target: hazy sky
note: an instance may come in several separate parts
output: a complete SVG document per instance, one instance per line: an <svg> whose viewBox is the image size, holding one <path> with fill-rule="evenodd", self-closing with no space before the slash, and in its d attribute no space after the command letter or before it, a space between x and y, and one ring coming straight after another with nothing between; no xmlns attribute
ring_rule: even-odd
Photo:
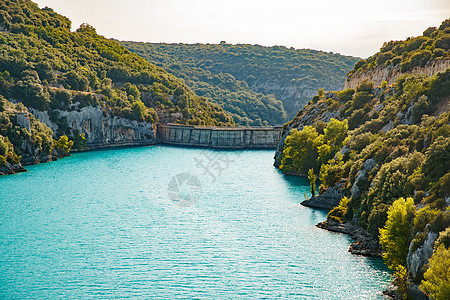
<svg viewBox="0 0 450 300"><path fill-rule="evenodd" d="M182 43L218 43L222 41L235 44L239 43L258 44L267 46L276 45L299 48L309 48L363 57L367 57L379 50L384 41L403 39L409 36L417 36L430 26L437 26L445 19L450 17L450 0L270 0L83 0L35 0L40 7L48 6L72 20L73 31L85 22L94 26L98 33L108 38L132 41Z"/></svg>

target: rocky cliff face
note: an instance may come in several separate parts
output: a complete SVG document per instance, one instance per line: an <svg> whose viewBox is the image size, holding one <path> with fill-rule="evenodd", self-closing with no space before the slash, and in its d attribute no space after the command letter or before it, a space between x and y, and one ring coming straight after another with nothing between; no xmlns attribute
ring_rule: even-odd
<svg viewBox="0 0 450 300"><path fill-rule="evenodd" d="M419 75L431 76L440 72L444 71L450 67L450 60L440 59L442 60L436 60L430 61L423 67L416 67L406 73L402 73L400 69L400 65L392 66L391 64L387 67L381 65L372 70L365 71L352 74L347 76L345 84L345 90L350 88L355 89L363 80L367 79L373 82L375 86L379 86L384 80L389 84L394 83L399 77L406 74Z"/></svg>
<svg viewBox="0 0 450 300"><path fill-rule="evenodd" d="M407 267L413 278L418 278L423 272L423 267L427 264L430 257L432 256L434 243L438 237L438 234L431 231L429 224L426 229L427 231L425 240L422 246L417 249L413 250L413 243L410 244L407 259Z"/></svg>
<svg viewBox="0 0 450 300"><path fill-rule="evenodd" d="M273 94L279 99L283 99L284 106L288 116L292 117L298 109L305 105L317 92L317 88L309 84L282 84L276 81L262 81L258 80L249 87L254 91L266 94ZM329 89L337 88L332 86L326 87Z"/></svg>
<svg viewBox="0 0 450 300"><path fill-rule="evenodd" d="M75 132L76 130L85 135L86 141L85 149L87 150L105 147L121 146L150 145L156 143L156 127L153 123L135 121L105 114L101 107L95 107L90 106L81 108L79 111L67 111L57 110L60 118L67 118L67 124L70 132ZM57 124L51 121L48 113L32 109L32 112L39 120L48 126L55 132L59 129Z"/></svg>

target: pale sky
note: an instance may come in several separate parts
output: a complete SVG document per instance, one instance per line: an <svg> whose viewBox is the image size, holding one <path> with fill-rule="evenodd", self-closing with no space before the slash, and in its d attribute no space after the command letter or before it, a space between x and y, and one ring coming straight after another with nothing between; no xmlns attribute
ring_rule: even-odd
<svg viewBox="0 0 450 300"><path fill-rule="evenodd" d="M404 39L409 36L421 35L424 30L431 26L439 26L442 21L450 17L450 0L270 0L91 0L33 0L41 7L48 6L72 20L72 29L76 30L81 23L88 23L96 28L98 33L108 38L131 41L179 43L217 43L224 41L234 44L241 43L262 45L266 46L279 45L300 49L307 48L362 57L367 57L377 52L385 41Z"/></svg>

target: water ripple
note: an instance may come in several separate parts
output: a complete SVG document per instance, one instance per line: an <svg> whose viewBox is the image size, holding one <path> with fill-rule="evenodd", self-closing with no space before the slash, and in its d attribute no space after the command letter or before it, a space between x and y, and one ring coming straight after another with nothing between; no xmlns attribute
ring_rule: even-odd
<svg viewBox="0 0 450 300"><path fill-rule="evenodd" d="M306 180L282 175L272 167L273 152L269 151L249 151L225 152L233 161L215 180L196 167L194 158L201 156L205 150L156 146L80 153L55 162L30 167L30 172L0 178L0 298L13 299L104 299L119 298L186 299L287 298L310 299L382 299L381 291L388 283L390 275L380 260L349 255L347 251L350 238L321 230L313 226L327 216L324 212L312 210L298 205L309 189ZM167 188L171 178L185 172L195 175L201 183L201 193L191 207L179 207L168 198Z"/></svg>

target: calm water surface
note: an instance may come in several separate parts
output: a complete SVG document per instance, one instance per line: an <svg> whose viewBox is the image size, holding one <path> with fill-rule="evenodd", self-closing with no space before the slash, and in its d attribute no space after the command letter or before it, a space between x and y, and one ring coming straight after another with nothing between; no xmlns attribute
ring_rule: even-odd
<svg viewBox="0 0 450 300"><path fill-rule="evenodd" d="M82 153L54 162L29 167L29 172L0 178L0 299L33 299L188 298L213 299L242 298L351 299L382 299L381 291L388 285L390 274L379 259L354 256L346 252L351 241L348 237L318 229L313 225L325 219L327 213L299 206L309 188L305 179L284 176L272 166L273 151L216 151L156 146L149 147L107 150ZM176 202L176 195L195 201L193 206L185 207ZM180 173L192 174L187 185L173 179Z"/></svg>

